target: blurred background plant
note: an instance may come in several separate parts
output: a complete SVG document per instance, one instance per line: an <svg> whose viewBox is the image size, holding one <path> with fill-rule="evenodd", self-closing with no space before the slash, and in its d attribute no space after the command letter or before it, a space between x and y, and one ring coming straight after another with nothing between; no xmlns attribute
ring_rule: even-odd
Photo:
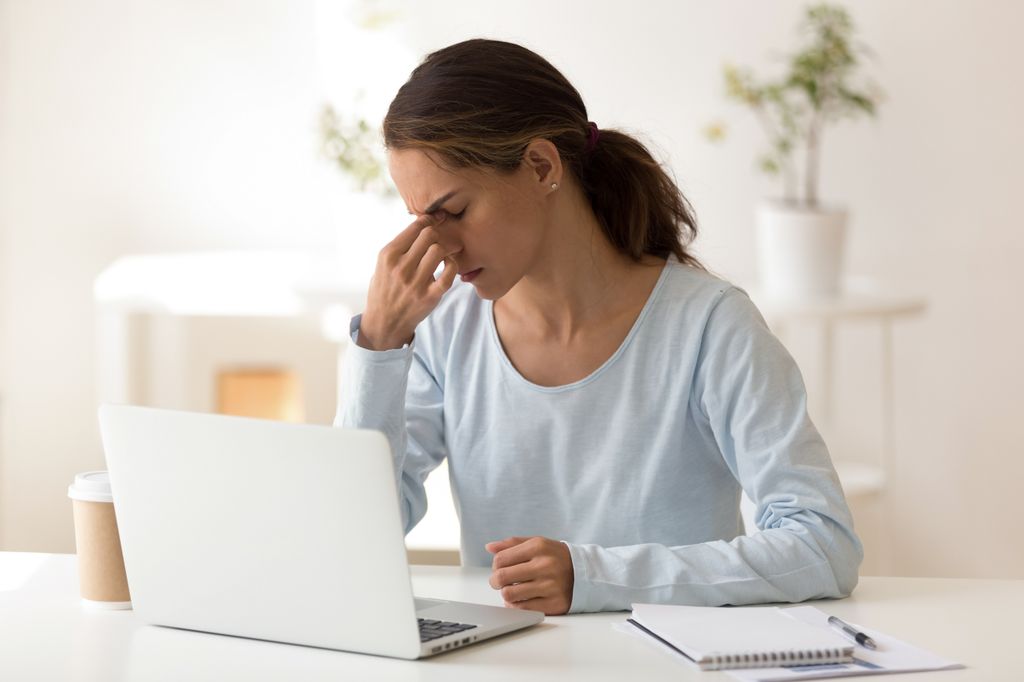
<svg viewBox="0 0 1024 682"><path fill-rule="evenodd" d="M827 124L864 115L874 117L884 93L870 80L859 86L852 82L860 62L858 57L872 55L869 47L853 42L854 25L847 11L840 6L821 3L807 7L799 31L804 41L803 49L789 57L789 71L776 80L758 81L750 69L725 64L724 75L727 98L744 105L753 111L769 142L769 149L756 159L756 168L770 176L781 176L785 203L817 207L821 145L823 132ZM712 143L725 140L727 129L723 122L717 121L705 127L704 134ZM804 152L802 171L792 156L800 147Z"/></svg>
<svg viewBox="0 0 1024 682"><path fill-rule="evenodd" d="M380 100L380 92L369 93L368 89L379 89L380 73L374 69L347 70L343 88L334 93L333 103L325 103L321 109L319 122L321 147L324 156L339 168L348 180L351 191L390 199L399 196L389 179L386 168L386 157L380 132L380 121L385 103ZM391 35L403 18L403 3L399 0L323 0L321 16L327 23L324 38L340 51L331 54L340 63L349 63L372 50L375 54L375 64L380 65L388 56L395 57L397 51ZM335 77L332 84L340 81Z"/></svg>
<svg viewBox="0 0 1024 682"><path fill-rule="evenodd" d="M386 171L385 154L378 127L359 115L339 113L332 105L326 104L321 111L320 122L323 152L348 178L354 191L374 194L384 197L396 197L397 192L389 181Z"/></svg>

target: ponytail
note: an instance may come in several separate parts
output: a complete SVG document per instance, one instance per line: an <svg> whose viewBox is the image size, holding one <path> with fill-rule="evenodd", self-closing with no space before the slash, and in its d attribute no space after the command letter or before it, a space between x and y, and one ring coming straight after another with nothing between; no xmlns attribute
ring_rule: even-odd
<svg viewBox="0 0 1024 682"><path fill-rule="evenodd" d="M667 172L653 157L646 147L634 137L618 131L606 129L600 132L593 147L582 156L578 169L574 169L605 234L615 247L638 262L645 253L665 258L673 254L683 263L702 269L703 265L686 248L697 236L697 227L692 207Z"/></svg>

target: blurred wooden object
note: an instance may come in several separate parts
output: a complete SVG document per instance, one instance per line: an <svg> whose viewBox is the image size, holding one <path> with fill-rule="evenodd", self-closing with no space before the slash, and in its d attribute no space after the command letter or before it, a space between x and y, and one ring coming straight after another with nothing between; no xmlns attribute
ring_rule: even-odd
<svg viewBox="0 0 1024 682"><path fill-rule="evenodd" d="M218 372L217 387L217 411L222 414L260 418L297 423L305 421L300 377L290 370L274 368L243 368Z"/></svg>
<svg viewBox="0 0 1024 682"><path fill-rule="evenodd" d="M460 566L461 562L460 551L457 549L406 549L410 564L423 565Z"/></svg>

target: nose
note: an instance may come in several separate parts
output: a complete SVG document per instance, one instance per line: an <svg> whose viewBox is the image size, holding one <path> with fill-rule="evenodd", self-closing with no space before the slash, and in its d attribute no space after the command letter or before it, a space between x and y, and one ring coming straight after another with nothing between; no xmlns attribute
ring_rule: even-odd
<svg viewBox="0 0 1024 682"><path fill-rule="evenodd" d="M445 251L446 257L453 257L462 252L462 247L461 242L458 238L455 229L455 222L447 220L448 214L442 210L436 214L438 219L433 226L438 235L438 242Z"/></svg>
<svg viewBox="0 0 1024 682"><path fill-rule="evenodd" d="M444 250L446 256L455 256L462 252L463 246L457 236L445 230L439 230L437 242Z"/></svg>

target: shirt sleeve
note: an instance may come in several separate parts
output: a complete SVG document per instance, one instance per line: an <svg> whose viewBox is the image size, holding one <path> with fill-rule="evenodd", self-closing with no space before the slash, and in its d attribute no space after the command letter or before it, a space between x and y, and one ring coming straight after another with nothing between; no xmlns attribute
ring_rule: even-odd
<svg viewBox="0 0 1024 682"><path fill-rule="evenodd" d="M745 292L734 287L723 292L708 318L695 371L691 410L698 410L711 428L725 462L756 507L756 534L686 546L648 544L614 547L568 543L575 573L571 612L629 609L632 603L666 603L710 606L797 601L848 596L856 586L863 550L825 443L807 415L805 385L796 363L771 331Z"/></svg>
<svg viewBox="0 0 1024 682"><path fill-rule="evenodd" d="M429 473L439 465L447 455L443 427L443 393L414 337L413 342L400 349L374 351L361 347L356 342L362 315L356 315L350 323L350 339L343 364L340 382L339 405L334 425L340 427L380 430L387 438L393 455L404 529L407 534L423 517L428 509L424 483Z"/></svg>

